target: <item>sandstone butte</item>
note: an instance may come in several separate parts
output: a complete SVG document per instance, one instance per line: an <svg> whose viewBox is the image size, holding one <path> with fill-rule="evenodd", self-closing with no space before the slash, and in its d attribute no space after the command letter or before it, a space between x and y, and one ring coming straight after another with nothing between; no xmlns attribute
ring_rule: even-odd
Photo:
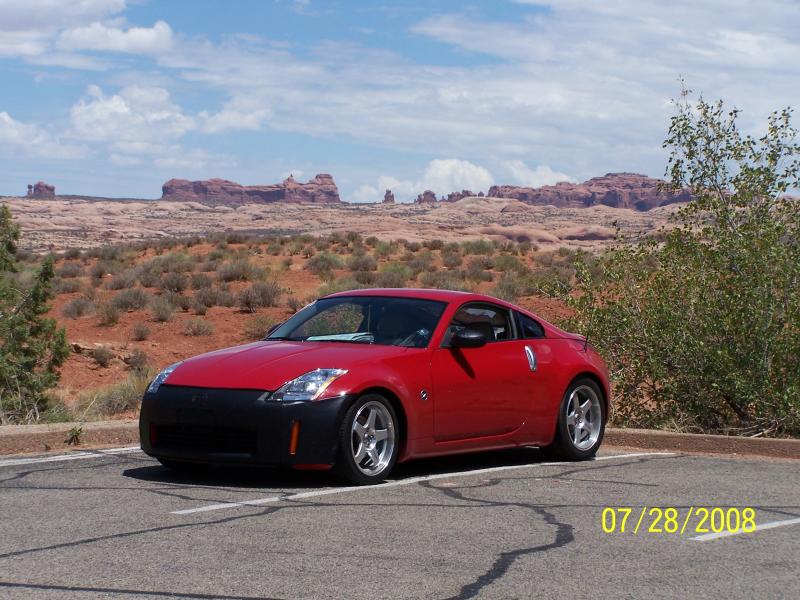
<svg viewBox="0 0 800 600"><path fill-rule="evenodd" d="M686 189L674 193L663 181L635 173L609 173L602 177L596 177L582 183L569 183L565 182L536 188L503 185L491 187L487 195L493 197L516 199L529 204L540 205L551 205L562 208L588 207L600 204L616 208L624 208L645 211L661 206L690 200L690 194Z"/></svg>
<svg viewBox="0 0 800 600"><path fill-rule="evenodd" d="M199 202L209 204L237 205L255 203L305 203L332 204L341 202L337 187L331 174L318 174L306 183L298 183L291 175L280 184L247 186L223 179L214 179L198 181L192 181L180 179L171 179L162 186L162 200Z"/></svg>

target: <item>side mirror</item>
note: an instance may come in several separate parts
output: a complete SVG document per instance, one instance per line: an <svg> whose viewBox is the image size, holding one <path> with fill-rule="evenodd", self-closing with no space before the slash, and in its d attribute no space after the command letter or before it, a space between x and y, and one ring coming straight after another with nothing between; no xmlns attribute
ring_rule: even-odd
<svg viewBox="0 0 800 600"><path fill-rule="evenodd" d="M482 332L472 329L467 328L454 333L450 341L450 346L457 348L475 348L484 346L487 341L485 336Z"/></svg>

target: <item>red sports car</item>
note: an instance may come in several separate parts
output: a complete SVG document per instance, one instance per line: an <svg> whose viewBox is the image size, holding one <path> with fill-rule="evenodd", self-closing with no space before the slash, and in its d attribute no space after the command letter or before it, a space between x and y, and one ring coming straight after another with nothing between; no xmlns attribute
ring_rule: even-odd
<svg viewBox="0 0 800 600"><path fill-rule="evenodd" d="M143 399L140 426L142 449L172 469L190 469L213 463L245 463L311 469L335 468L345 479L358 484L377 483L388 476L396 462L422 457L530 445L546 447L562 458L573 460L591 458L601 444L610 403L607 369L601 357L581 336L567 333L525 310L498 299L473 293L420 289L369 289L332 294L317 300L271 331L263 341L200 355L168 367L152 381Z"/></svg>

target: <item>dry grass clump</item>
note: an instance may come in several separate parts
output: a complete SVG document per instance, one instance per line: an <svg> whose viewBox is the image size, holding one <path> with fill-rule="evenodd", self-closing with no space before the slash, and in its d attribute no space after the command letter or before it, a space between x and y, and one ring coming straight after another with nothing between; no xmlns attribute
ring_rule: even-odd
<svg viewBox="0 0 800 600"><path fill-rule="evenodd" d="M200 318L195 318L186 322L184 326L184 334L191 337L208 336L213 332L213 328L212 324L205 320Z"/></svg>
<svg viewBox="0 0 800 600"><path fill-rule="evenodd" d="M175 311L175 307L169 299L163 296L156 297L150 303L150 309L153 320L157 322L168 322L172 320Z"/></svg>
<svg viewBox="0 0 800 600"><path fill-rule="evenodd" d="M65 263L55 272L57 276L65 279L78 277L83 275L84 271L82 265L72 262Z"/></svg>
<svg viewBox="0 0 800 600"><path fill-rule="evenodd" d="M115 325L119 322L120 314L120 310L112 304L108 303L104 303L97 307L96 311L98 320L100 326L109 327Z"/></svg>
<svg viewBox="0 0 800 600"><path fill-rule="evenodd" d="M148 339L151 333L149 328L146 324L142 323L137 323L133 328L132 332L132 336L135 341L143 341Z"/></svg>
<svg viewBox="0 0 800 600"><path fill-rule="evenodd" d="M267 315L259 315L246 322L244 329L244 335L247 339L254 340L263 339L267 333L275 324L275 320Z"/></svg>
<svg viewBox="0 0 800 600"><path fill-rule="evenodd" d="M79 395L75 413L82 419L99 419L138 408L149 383L156 373L153 369L132 370L126 379L116 384L98 389L87 391Z"/></svg>
<svg viewBox="0 0 800 600"><path fill-rule="evenodd" d="M95 348L91 352L91 357L100 367L107 368L115 357L115 353L111 349L104 347L100 346Z"/></svg>
<svg viewBox="0 0 800 600"><path fill-rule="evenodd" d="M95 309L94 303L86 297L79 297L71 300L64 305L61 312L64 317L74 319L93 313Z"/></svg>
<svg viewBox="0 0 800 600"><path fill-rule="evenodd" d="M217 270L218 279L224 282L243 281L253 281L263 277L263 270L254 265L248 259L238 259L233 261L222 264Z"/></svg>
<svg viewBox="0 0 800 600"><path fill-rule="evenodd" d="M277 306L282 289L276 281L255 282L244 290L240 292L237 298L237 303L241 310L248 312L256 312L258 308Z"/></svg>
<svg viewBox="0 0 800 600"><path fill-rule="evenodd" d="M121 311L138 310L145 308L149 301L150 297L142 288L134 288L124 290L116 294L111 301L112 305Z"/></svg>

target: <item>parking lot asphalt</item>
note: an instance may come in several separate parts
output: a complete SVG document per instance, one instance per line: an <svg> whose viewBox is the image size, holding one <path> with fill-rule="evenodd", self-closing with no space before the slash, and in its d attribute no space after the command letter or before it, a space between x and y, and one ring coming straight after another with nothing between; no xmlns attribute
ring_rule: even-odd
<svg viewBox="0 0 800 600"><path fill-rule="evenodd" d="M399 466L388 484L363 488L345 487L327 473L218 469L199 479L175 475L139 451L91 452L70 460L0 460L0 599L183 598L248 599L261 598L800 598L800 465L797 461L733 458L611 449L603 450L594 462L548 463L535 448L413 462ZM689 518L684 533L648 533L651 507L675 508L681 519L697 507L754 508L758 531L733 535L704 535L696 531L697 519ZM604 508L632 508L625 533L603 531ZM639 514L645 521L636 534L632 531Z"/></svg>

